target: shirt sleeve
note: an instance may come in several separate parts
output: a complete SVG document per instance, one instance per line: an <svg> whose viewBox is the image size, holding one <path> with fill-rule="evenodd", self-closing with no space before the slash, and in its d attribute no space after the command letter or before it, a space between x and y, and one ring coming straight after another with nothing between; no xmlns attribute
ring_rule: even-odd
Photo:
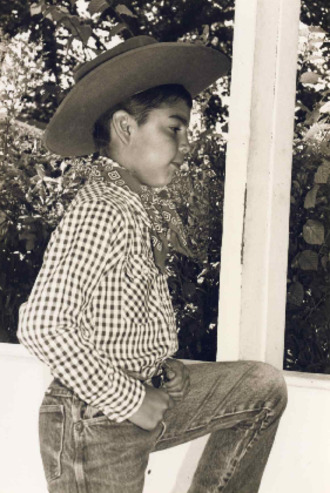
<svg viewBox="0 0 330 493"><path fill-rule="evenodd" d="M112 420L120 422L130 417L140 406L146 393L143 384L112 365L108 358L98 352L91 341L83 337L80 324L81 316L101 278L121 257L126 248L127 236L127 229L124 216L110 204L100 201L84 203L78 203L68 211L52 237L45 253L44 261L28 301L21 306L19 319L18 338L30 351L49 366L54 377L59 378L62 383L74 391L83 401L96 407Z"/></svg>

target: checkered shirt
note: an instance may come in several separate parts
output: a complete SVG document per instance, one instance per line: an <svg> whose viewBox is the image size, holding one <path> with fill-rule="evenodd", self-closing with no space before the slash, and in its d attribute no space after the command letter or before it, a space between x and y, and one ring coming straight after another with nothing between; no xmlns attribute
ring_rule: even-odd
<svg viewBox="0 0 330 493"><path fill-rule="evenodd" d="M52 236L44 256L44 261L28 301L22 305L20 311L18 335L20 342L50 367L52 374L73 391L84 401L101 410L109 419L120 422L131 416L141 404L146 390L141 382L128 374L135 371L147 380L157 373L163 360L175 353L178 347L176 325L166 277L155 265L150 242L150 222L138 195L112 184L88 183L79 192Z"/></svg>

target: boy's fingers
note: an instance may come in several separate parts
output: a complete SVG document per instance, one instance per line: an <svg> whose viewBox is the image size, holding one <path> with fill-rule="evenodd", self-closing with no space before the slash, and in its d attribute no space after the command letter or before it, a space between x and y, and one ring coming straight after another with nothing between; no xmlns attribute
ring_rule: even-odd
<svg viewBox="0 0 330 493"><path fill-rule="evenodd" d="M181 377L181 376L176 375L174 378L170 379L167 378L165 382L163 383L167 386L172 387L177 385L183 381Z"/></svg>
<svg viewBox="0 0 330 493"><path fill-rule="evenodd" d="M185 373L185 374L176 375L172 380L168 380L165 384L166 389L177 390L181 390L186 384L190 385L190 382L189 373Z"/></svg>
<svg viewBox="0 0 330 493"><path fill-rule="evenodd" d="M179 391L183 388L184 384L183 380L181 379L176 379L178 380L173 380L165 383L165 388L172 391Z"/></svg>
<svg viewBox="0 0 330 493"><path fill-rule="evenodd" d="M167 383L166 389L171 397L181 398L182 399L188 392L190 387L190 383L189 379L187 380L185 380L181 385L173 387L170 388Z"/></svg>
<svg viewBox="0 0 330 493"><path fill-rule="evenodd" d="M188 391L190 386L190 377L188 369L184 365L180 363L176 362L176 365L171 367L167 366L166 371L166 382L164 383L164 387L170 395L174 398L176 402L181 401Z"/></svg>
<svg viewBox="0 0 330 493"><path fill-rule="evenodd" d="M176 373L172 370L168 370L166 373L166 378L170 380L172 380L176 377Z"/></svg>

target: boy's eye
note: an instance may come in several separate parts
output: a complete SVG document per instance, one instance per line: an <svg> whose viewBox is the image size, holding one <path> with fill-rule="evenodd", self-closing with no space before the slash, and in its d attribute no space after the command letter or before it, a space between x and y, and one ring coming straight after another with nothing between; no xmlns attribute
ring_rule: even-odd
<svg viewBox="0 0 330 493"><path fill-rule="evenodd" d="M178 127L170 127L171 130L175 133L179 132L180 130L180 128Z"/></svg>

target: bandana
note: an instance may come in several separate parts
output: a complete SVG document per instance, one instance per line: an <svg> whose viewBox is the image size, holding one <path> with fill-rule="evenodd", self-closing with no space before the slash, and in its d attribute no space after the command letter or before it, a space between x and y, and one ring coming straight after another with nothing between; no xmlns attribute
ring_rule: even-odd
<svg viewBox="0 0 330 493"><path fill-rule="evenodd" d="M150 236L151 234L151 242L155 263L162 273L166 272L165 262L170 246L176 251L189 257L193 257L193 254L188 245L187 235L183 224L180 217L177 212L174 202L169 197L165 190L158 191L155 189L142 184L127 170L115 162L108 158L100 158L96 166L92 166L89 175L88 181L101 181L107 184L112 183L129 191L133 192L139 196L144 209L148 215L151 225Z"/></svg>

